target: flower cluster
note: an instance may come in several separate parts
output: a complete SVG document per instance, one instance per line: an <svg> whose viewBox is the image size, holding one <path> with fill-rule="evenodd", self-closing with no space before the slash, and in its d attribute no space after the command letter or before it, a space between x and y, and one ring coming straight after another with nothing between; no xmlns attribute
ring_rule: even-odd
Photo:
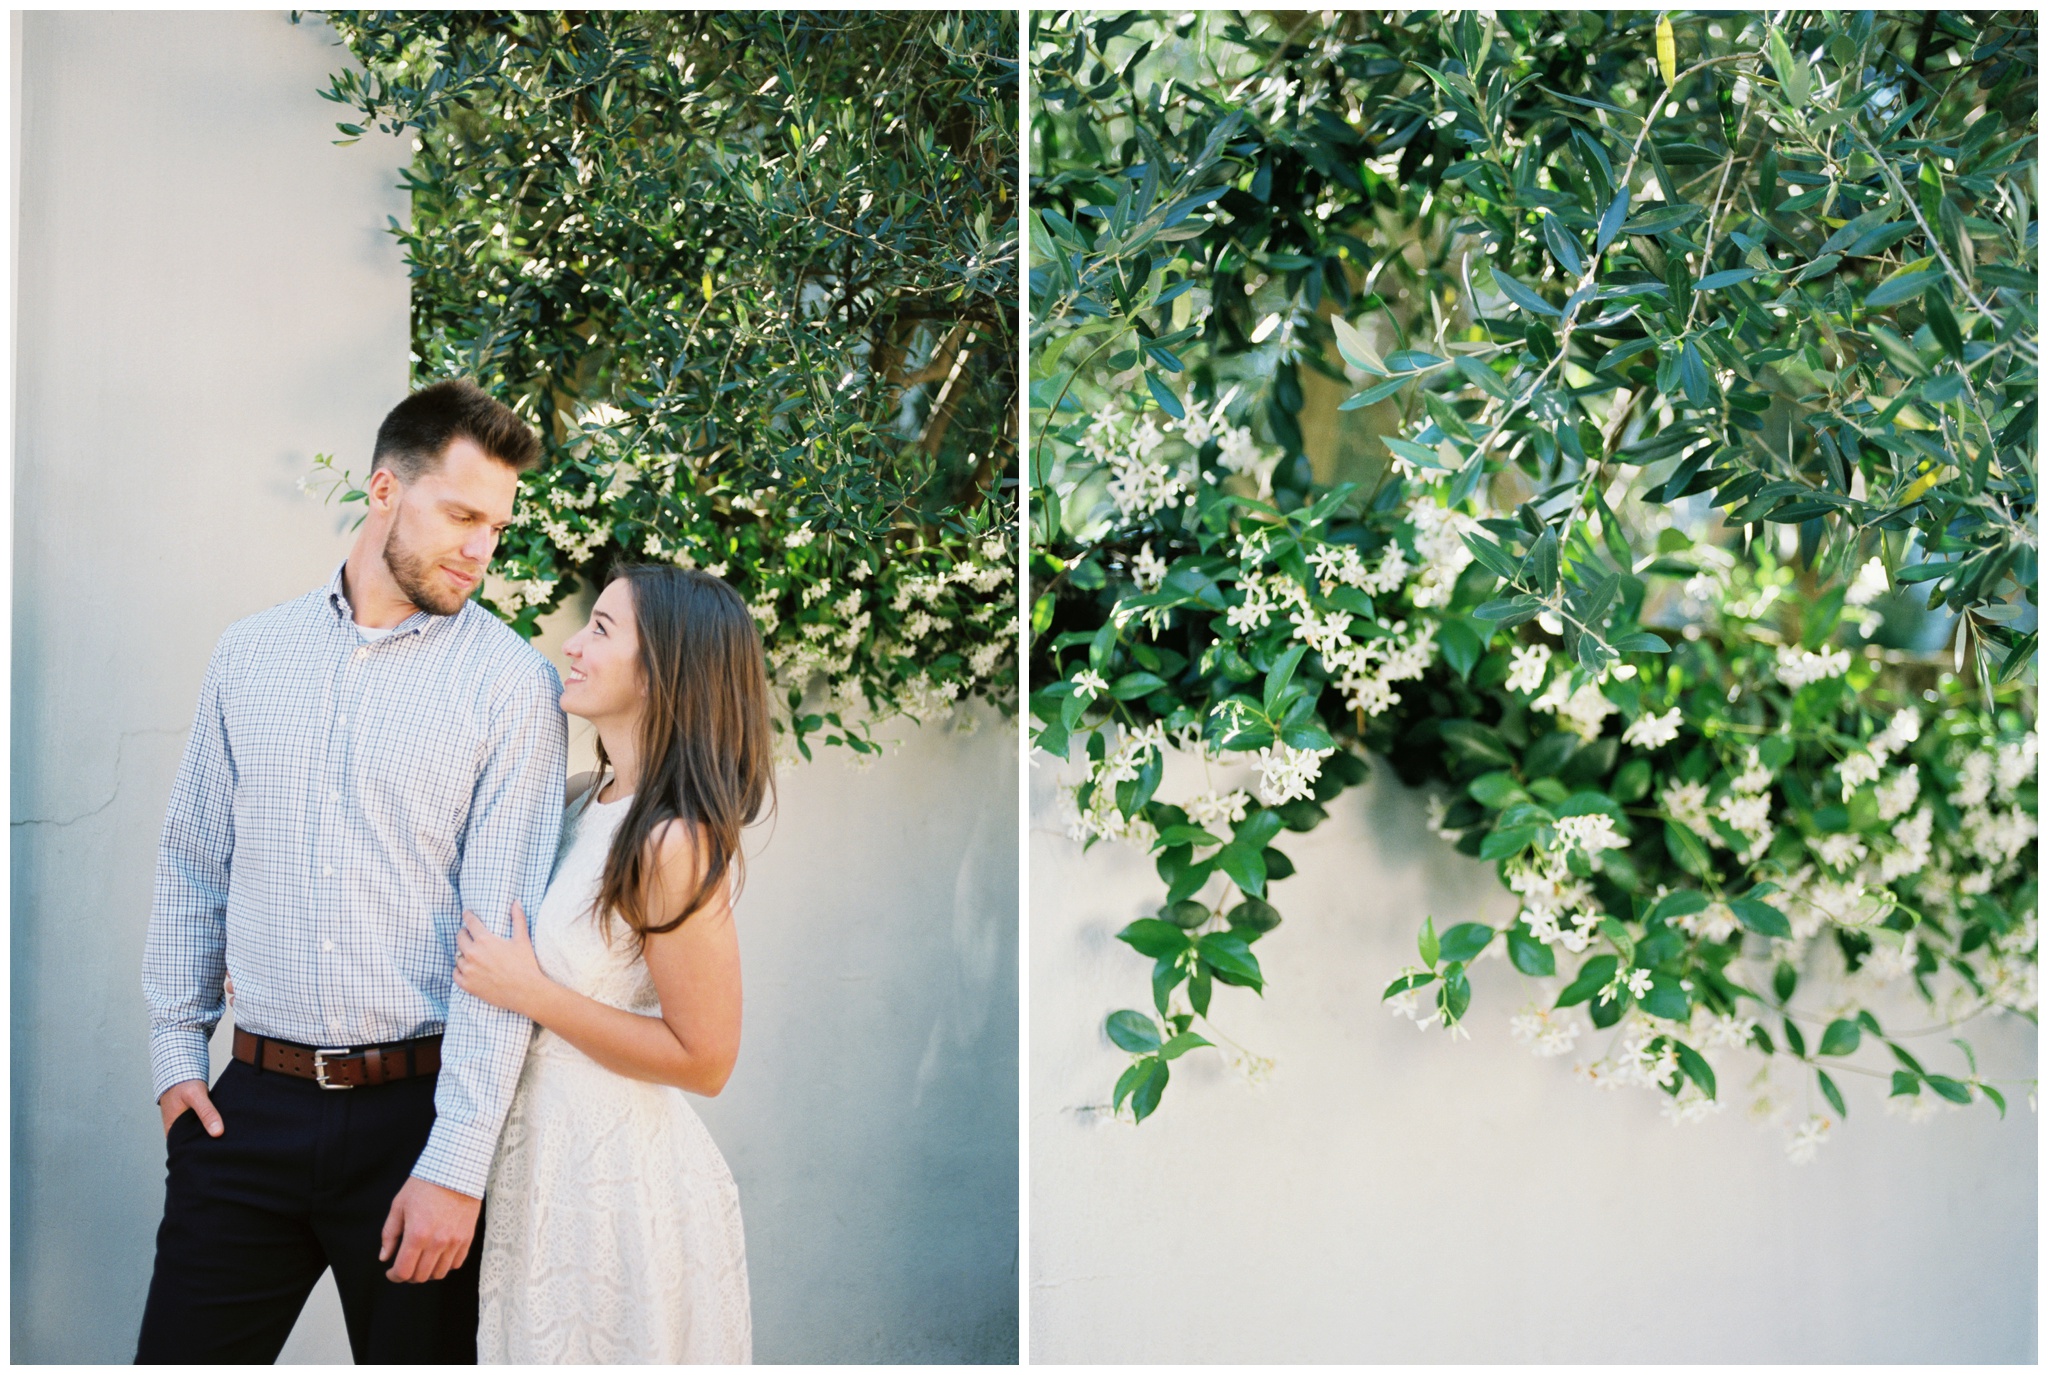
<svg viewBox="0 0 2048 1375"><path fill-rule="evenodd" d="M1076 447L1109 474L1106 489L1118 525L1131 526L1164 519L1163 514L1194 500L1196 470L1201 467L1205 481L1215 483L1227 474L1251 478L1261 496L1267 494L1278 451L1259 443L1248 426L1231 423L1226 410L1236 396L1233 391L1206 408L1190 405L1180 420L1162 419L1155 413L1130 411L1118 397L1108 401L1095 413Z"/></svg>

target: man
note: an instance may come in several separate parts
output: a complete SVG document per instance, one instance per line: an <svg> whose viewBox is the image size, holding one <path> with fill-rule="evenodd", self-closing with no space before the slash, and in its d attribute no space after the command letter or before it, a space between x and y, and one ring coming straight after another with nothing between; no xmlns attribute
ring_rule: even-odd
<svg viewBox="0 0 2048 1375"><path fill-rule="evenodd" d="M539 442L514 413L465 381L427 387L396 406L379 428L363 524L347 559L324 588L231 625L214 650L163 832L144 967L154 1081L167 1140L167 1195L137 1361L273 1362L322 1270L333 1268L356 1362L475 1362L476 1273L468 1262L491 1160L531 1026L450 986L464 908L508 934L512 901L537 912L553 861L562 810L566 744L555 669L516 634L470 600L512 515L519 475L539 462ZM208 1093L208 1037L224 1012L223 977L235 991L235 1057Z"/></svg>

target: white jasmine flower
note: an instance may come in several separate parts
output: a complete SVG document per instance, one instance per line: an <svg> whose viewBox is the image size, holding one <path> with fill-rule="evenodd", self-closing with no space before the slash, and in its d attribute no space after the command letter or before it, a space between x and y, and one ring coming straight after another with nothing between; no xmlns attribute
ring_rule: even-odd
<svg viewBox="0 0 2048 1375"><path fill-rule="evenodd" d="M1569 728L1587 742L1596 739L1602 734L1602 724L1607 716L1615 714L1619 711L1593 683L1587 683L1568 693L1569 675L1561 673L1552 678L1549 690L1530 703L1531 709L1555 713L1559 725Z"/></svg>
<svg viewBox="0 0 2048 1375"><path fill-rule="evenodd" d="M1669 925L1712 942L1724 941L1738 930L1738 923L1731 909L1724 902L1713 902L1700 912L1687 914L1670 919Z"/></svg>
<svg viewBox="0 0 2048 1375"><path fill-rule="evenodd" d="M1729 793L1720 798L1715 814L1732 828L1753 841L1752 850L1758 853L1766 847L1773 830L1770 815L1771 800L1768 794L1752 795Z"/></svg>
<svg viewBox="0 0 2048 1375"><path fill-rule="evenodd" d="M1794 646L1780 646L1776 655L1776 676L1786 688L1796 691L1813 682L1842 676L1850 665L1850 655L1848 649L1807 651Z"/></svg>
<svg viewBox="0 0 2048 1375"><path fill-rule="evenodd" d="M1910 705L1900 709L1882 732L1870 741L1870 748L1873 752L1888 756L1902 751L1917 740L1920 734L1921 722L1919 712Z"/></svg>
<svg viewBox="0 0 2048 1375"><path fill-rule="evenodd" d="M1868 847L1853 833L1838 833L1815 838L1809 837L1807 842L1824 864L1839 871L1851 868L1868 855Z"/></svg>
<svg viewBox="0 0 2048 1375"><path fill-rule="evenodd" d="M1831 1126L1830 1119L1814 1115L1793 1132L1787 1144L1787 1157L1791 1164L1803 1165L1811 1162L1826 1139Z"/></svg>
<svg viewBox="0 0 2048 1375"><path fill-rule="evenodd" d="M1999 866L2015 858L2031 841L2037 832L2037 824L2032 816L2017 808L2001 812L1979 807L1966 812L1963 818L1963 832L1970 852L1988 865Z"/></svg>
<svg viewBox="0 0 2048 1375"><path fill-rule="evenodd" d="M1225 793L1205 793L1189 800L1183 805L1192 823L1205 829L1220 825L1234 826L1244 819L1250 796L1240 789Z"/></svg>
<svg viewBox="0 0 2048 1375"><path fill-rule="evenodd" d="M1284 744L1262 748L1251 762L1261 776L1260 797L1268 806L1277 806L1293 800L1312 796L1314 784L1319 776L1323 760L1333 753L1333 749L1298 749Z"/></svg>
<svg viewBox="0 0 2048 1375"><path fill-rule="evenodd" d="M1695 1084L1688 1081L1677 1095L1666 1097L1661 1108L1661 1115L1675 1126L1700 1121L1721 1111L1724 1105L1718 1099L1710 1098Z"/></svg>
<svg viewBox="0 0 2048 1375"><path fill-rule="evenodd" d="M1177 465L1152 460L1141 452L1113 453L1107 461L1113 475L1107 491L1126 524L1147 519L1163 508L1177 504L1187 492L1187 479Z"/></svg>
<svg viewBox="0 0 2048 1375"><path fill-rule="evenodd" d="M1356 550L1348 545L1321 545L1309 551L1305 557L1326 590L1339 583L1350 583L1355 586L1364 576L1364 568Z"/></svg>
<svg viewBox="0 0 2048 1375"><path fill-rule="evenodd" d="M1355 584L1371 595L1378 596L1397 591L1412 571L1404 550L1397 541L1389 543L1382 551L1378 562L1372 571L1365 573Z"/></svg>
<svg viewBox="0 0 2048 1375"><path fill-rule="evenodd" d="M1995 768L1998 793L2002 797L2010 797L2024 782L2035 775L2038 747L2037 733L2028 732L2020 741L2000 744Z"/></svg>
<svg viewBox="0 0 2048 1375"><path fill-rule="evenodd" d="M1772 800L1767 797L1748 797L1742 793L1724 793L1714 808L1714 815L1746 836L1764 829L1772 818Z"/></svg>
<svg viewBox="0 0 2048 1375"><path fill-rule="evenodd" d="M1067 824L1067 835L1078 843L1094 839L1124 842L1149 846L1157 831L1141 817L1124 818L1114 805L1113 789L1105 790L1098 786L1091 795L1090 805L1084 810L1078 804L1076 787L1059 789L1059 803Z"/></svg>
<svg viewBox="0 0 2048 1375"><path fill-rule="evenodd" d="M1875 797L1880 819L1890 821L1911 809L1918 797L1920 789L1918 766L1910 764L1903 769L1895 772L1875 789Z"/></svg>
<svg viewBox="0 0 2048 1375"><path fill-rule="evenodd" d="M1694 782L1679 782L1667 786L1660 795L1661 804L1666 814L1695 832L1704 836L1712 833L1707 806L1708 789L1705 784Z"/></svg>
<svg viewBox="0 0 2048 1375"><path fill-rule="evenodd" d="M1547 645L1537 643L1528 645L1515 645L1511 647L1511 668L1504 685L1507 691L1533 693L1540 689L1547 673L1552 651Z"/></svg>
<svg viewBox="0 0 2048 1375"><path fill-rule="evenodd" d="M1387 678L1381 675L1364 674L1347 676L1339 681L1338 686L1346 695L1346 706L1367 716L1377 716L1401 701L1400 694L1393 689Z"/></svg>
<svg viewBox="0 0 2048 1375"><path fill-rule="evenodd" d="M1391 635L1362 642L1337 644L1322 651L1340 690L1345 693L1348 706L1369 716L1381 713L1401 700L1390 684L1420 677L1435 659L1434 623L1426 623L1411 633L1407 621L1397 621L1390 627Z"/></svg>
<svg viewBox="0 0 2048 1375"><path fill-rule="evenodd" d="M1280 450L1264 451L1247 427L1225 426L1218 433L1219 444L1218 463L1228 472L1256 477L1261 497L1270 492L1271 474L1280 456Z"/></svg>
<svg viewBox="0 0 2048 1375"><path fill-rule="evenodd" d="M1515 1040L1529 1046L1537 1057L1549 1058L1569 1053L1574 1047L1581 1029L1576 1019L1567 1012L1531 1004L1522 1014L1510 1019L1510 1031Z"/></svg>
<svg viewBox="0 0 2048 1375"><path fill-rule="evenodd" d="M1141 594L1156 591L1162 583L1167 571L1167 564L1153 553L1149 540L1142 547L1132 564L1133 577Z"/></svg>
<svg viewBox="0 0 2048 1375"><path fill-rule="evenodd" d="M1626 848L1629 842L1616 832L1613 819L1603 812L1588 815L1562 818L1556 824L1557 835L1566 845L1578 848L1590 856L1606 850Z"/></svg>
<svg viewBox="0 0 2048 1375"><path fill-rule="evenodd" d="M1997 759L1990 751L1979 749L1966 756L1961 763L1959 785L1950 795L1950 802L1960 808L1977 807L1988 798L1992 784Z"/></svg>
<svg viewBox="0 0 2048 1375"><path fill-rule="evenodd" d="M1761 794L1770 787L1772 776L1770 770L1762 763L1759 750L1753 746L1748 748L1744 770L1731 781L1731 787L1735 792L1747 794Z"/></svg>
<svg viewBox="0 0 2048 1375"><path fill-rule="evenodd" d="M1913 973L1917 965L1918 955L1917 932L1908 932L1896 946L1887 941L1877 941L1862 963L1860 973L1880 985L1896 981Z"/></svg>
<svg viewBox="0 0 2048 1375"><path fill-rule="evenodd" d="M1995 1005L2019 1014L2033 1013L2038 1006L2038 966L2032 958L2009 957L2002 954L1990 960L1984 972L1986 990Z"/></svg>
<svg viewBox="0 0 2048 1375"><path fill-rule="evenodd" d="M1230 607L1226 614L1228 625L1234 630L1251 630L1263 628L1269 623L1275 609L1274 603L1269 599L1264 585L1257 582L1248 582L1243 585L1245 600L1241 605Z"/></svg>
<svg viewBox="0 0 2048 1375"><path fill-rule="evenodd" d="M1408 594L1416 607L1425 608L1446 605L1458 579L1473 557L1461 536L1481 530L1476 520L1462 513L1437 505L1433 497L1421 496L1409 501L1406 510L1422 572Z"/></svg>
<svg viewBox="0 0 2048 1375"><path fill-rule="evenodd" d="M815 533L811 527L811 523L807 521L797 529L785 536L784 543L786 547L794 549L807 546L815 540Z"/></svg>
<svg viewBox="0 0 2048 1375"><path fill-rule="evenodd" d="M1662 715L1646 712L1641 715L1623 731L1623 743L1645 749L1657 749L1667 744L1678 736L1681 713L1680 708L1674 707Z"/></svg>
<svg viewBox="0 0 2048 1375"><path fill-rule="evenodd" d="M1290 619L1295 627L1294 638L1307 645L1328 660L1335 660L1348 643L1352 618L1351 613L1341 609L1321 615L1305 608L1296 612Z"/></svg>
<svg viewBox="0 0 2048 1375"><path fill-rule="evenodd" d="M1928 863L1932 854L1931 838L1933 819L1931 811L1923 806L1911 819L1896 826L1891 835L1897 847L1887 851L1880 860L1881 880L1888 883L1898 878L1920 872Z"/></svg>
<svg viewBox="0 0 2048 1375"><path fill-rule="evenodd" d="M950 679L934 683L926 672L921 671L902 688L899 707L905 715L921 723L945 711L958 696L962 685L958 680Z"/></svg>
<svg viewBox="0 0 2048 1375"><path fill-rule="evenodd" d="M1877 779L1881 769L1880 761L1873 755L1864 751L1853 751L1840 762L1838 768L1843 794L1846 797L1860 787Z"/></svg>
<svg viewBox="0 0 2048 1375"><path fill-rule="evenodd" d="M968 661L970 670L977 678L988 679L1008 646L1006 640L992 640L978 647L969 654Z"/></svg>
<svg viewBox="0 0 2048 1375"><path fill-rule="evenodd" d="M1709 1048L1722 1046L1736 1048L1749 1044L1756 1024L1756 1018L1714 1014L1701 1035L1701 1043Z"/></svg>
<svg viewBox="0 0 2048 1375"><path fill-rule="evenodd" d="M1103 676L1091 668L1083 670L1073 677L1074 695L1086 702L1108 691L1108 683Z"/></svg>
<svg viewBox="0 0 2048 1375"><path fill-rule="evenodd" d="M1406 1017L1413 1021L1419 1029L1426 1029L1436 1021L1437 1013L1434 1008L1425 1009L1418 1005L1422 993L1421 989L1409 988L1384 1000L1393 1016Z"/></svg>

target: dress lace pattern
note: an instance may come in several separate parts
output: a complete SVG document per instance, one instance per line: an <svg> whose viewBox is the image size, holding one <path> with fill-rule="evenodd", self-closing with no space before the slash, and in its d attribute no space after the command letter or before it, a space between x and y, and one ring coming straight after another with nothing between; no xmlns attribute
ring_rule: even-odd
<svg viewBox="0 0 2048 1375"><path fill-rule="evenodd" d="M742 1223L735 1183L718 1148L680 1090L618 1076L543 1028L536 1027L491 1171L480 1273L479 1363L728 1364L751 1362L751 1326ZM566 817L554 876L530 930L537 957L548 977L612 1006L658 1016L659 1002L649 973L618 922L608 947L591 910L611 837L626 810L626 800L598 804L593 789Z"/></svg>

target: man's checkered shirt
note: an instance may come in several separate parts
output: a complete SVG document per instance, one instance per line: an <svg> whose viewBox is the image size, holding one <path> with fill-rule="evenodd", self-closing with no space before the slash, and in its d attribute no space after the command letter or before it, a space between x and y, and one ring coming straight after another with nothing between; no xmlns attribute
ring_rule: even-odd
<svg viewBox="0 0 2048 1375"><path fill-rule="evenodd" d="M162 834L142 978L150 1009L154 1092L208 1074L208 1038L224 1013L223 974L233 975L236 1024L258 1034L318 1047L359 1047L445 1032L433 1132L412 1173L439 1185L480 1198L530 1034L530 1022L452 988L457 933L465 907L507 935L513 898L530 914L539 909L557 847L564 793L566 734L556 670L514 632L471 601L452 617L415 613L385 637L366 643L355 626L338 569L326 587L233 624L215 646Z"/></svg>

